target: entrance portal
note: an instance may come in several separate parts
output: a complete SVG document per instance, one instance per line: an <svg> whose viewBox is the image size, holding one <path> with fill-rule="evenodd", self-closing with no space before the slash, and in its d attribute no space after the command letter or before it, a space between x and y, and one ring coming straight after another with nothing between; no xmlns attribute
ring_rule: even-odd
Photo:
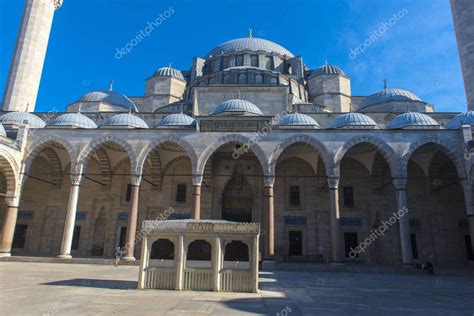
<svg viewBox="0 0 474 316"><path fill-rule="evenodd" d="M251 188L243 175L241 165L236 165L231 178L226 185L223 193L222 214L222 219L230 221L241 222L252 222L252 204L253 200Z"/></svg>

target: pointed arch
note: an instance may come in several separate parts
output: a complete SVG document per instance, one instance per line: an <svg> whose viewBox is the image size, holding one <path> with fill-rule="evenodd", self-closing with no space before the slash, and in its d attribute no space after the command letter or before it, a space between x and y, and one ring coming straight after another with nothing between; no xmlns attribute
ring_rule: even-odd
<svg viewBox="0 0 474 316"><path fill-rule="evenodd" d="M19 174L18 167L13 157L7 152L1 149L0 150L0 171L3 172L6 183L7 188L6 195L7 198L13 198L17 195L18 191L19 181Z"/></svg>

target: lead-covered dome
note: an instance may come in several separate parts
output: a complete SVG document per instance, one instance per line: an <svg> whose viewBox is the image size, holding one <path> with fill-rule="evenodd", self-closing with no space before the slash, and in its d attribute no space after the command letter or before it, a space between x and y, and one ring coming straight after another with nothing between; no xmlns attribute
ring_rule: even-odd
<svg viewBox="0 0 474 316"><path fill-rule="evenodd" d="M26 125L32 128L44 128L46 125L44 121L40 118L32 113L26 112L9 112L0 116L0 123L4 125L22 126Z"/></svg>
<svg viewBox="0 0 474 316"><path fill-rule="evenodd" d="M463 113L461 113L452 118L446 125L447 128L454 129L459 128L463 125L469 125L474 126L474 111L467 111Z"/></svg>
<svg viewBox="0 0 474 316"><path fill-rule="evenodd" d="M184 80L184 77L180 70L178 70L170 66L168 67L164 67L160 68L155 72L154 76L167 77L174 77L179 79Z"/></svg>
<svg viewBox="0 0 474 316"><path fill-rule="evenodd" d="M50 124L53 126L58 126L71 127L78 128L91 129L98 128L96 124L93 120L86 116L81 114L82 113L66 113L55 118L53 122Z"/></svg>
<svg viewBox="0 0 474 316"><path fill-rule="evenodd" d="M295 112L296 113L291 113L286 115L281 118L277 124L279 126L290 126L309 127L313 127L318 128L320 127L318 123L311 117L307 115Z"/></svg>
<svg viewBox="0 0 474 316"><path fill-rule="evenodd" d="M162 119L159 123L159 126L195 126L195 119L183 113L174 113L176 114L171 114Z"/></svg>
<svg viewBox="0 0 474 316"><path fill-rule="evenodd" d="M370 117L364 114L351 112L342 115L337 118L331 123L330 127L333 128L375 128L377 125L375 121Z"/></svg>
<svg viewBox="0 0 474 316"><path fill-rule="evenodd" d="M342 69L337 66L333 65L326 64L317 68L311 72L311 74L310 78L311 78L322 75L340 75L345 76L345 74Z"/></svg>
<svg viewBox="0 0 474 316"><path fill-rule="evenodd" d="M110 91L102 90L97 90L85 94L85 95L81 96L77 102L99 102L108 103L112 105L118 106L134 112L138 112L138 111L134 103L126 96L120 93L114 91L108 90Z"/></svg>
<svg viewBox="0 0 474 316"><path fill-rule="evenodd" d="M249 37L250 38L240 38L231 40L223 43L219 45L210 51L207 56L213 56L232 52L251 51L256 51L254 52L262 51L270 53L275 53L281 55L285 55L290 58L294 56L290 51L278 44L271 41L265 39Z"/></svg>
<svg viewBox="0 0 474 316"><path fill-rule="evenodd" d="M391 121L387 124L386 128L389 129L415 128L439 128L439 123L429 116L425 114L417 112L407 112L397 116Z"/></svg>
<svg viewBox="0 0 474 316"><path fill-rule="evenodd" d="M245 100L236 99L232 99L223 102L215 108L211 114L212 115L234 114L235 115L263 115L260 109L254 104L250 102Z"/></svg>
<svg viewBox="0 0 474 316"><path fill-rule="evenodd" d="M359 110L369 106L383 103L393 101L422 101L419 97L412 93L406 90L400 89L385 88L374 93L374 94L370 95L363 99L359 106Z"/></svg>
<svg viewBox="0 0 474 316"><path fill-rule="evenodd" d="M149 128L147 124L144 120L137 116L130 113L121 113L123 114L118 114L111 117L106 120L101 126L101 127L128 128L140 128L145 129Z"/></svg>

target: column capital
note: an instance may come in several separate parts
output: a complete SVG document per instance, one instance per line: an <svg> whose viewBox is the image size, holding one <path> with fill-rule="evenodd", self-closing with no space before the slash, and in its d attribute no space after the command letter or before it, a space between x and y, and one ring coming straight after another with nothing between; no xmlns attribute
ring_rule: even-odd
<svg viewBox="0 0 474 316"><path fill-rule="evenodd" d="M203 179L203 174L194 174L193 176L192 174L192 178L193 186L201 186Z"/></svg>
<svg viewBox="0 0 474 316"><path fill-rule="evenodd" d="M16 197L5 197L5 200L7 207L14 207L18 208L19 207L20 197L18 196L14 196Z"/></svg>
<svg viewBox="0 0 474 316"><path fill-rule="evenodd" d="M338 189L339 184L340 180L340 177L334 176L332 176L327 178L327 181L329 189L334 189L332 190Z"/></svg>
<svg viewBox="0 0 474 316"><path fill-rule="evenodd" d="M273 175L265 175L264 178L264 186L267 187L273 187L275 180L275 176Z"/></svg>
<svg viewBox="0 0 474 316"><path fill-rule="evenodd" d="M62 4L63 4L63 0L51 0L51 1L53 4L56 10L60 8L61 8Z"/></svg>
<svg viewBox="0 0 474 316"><path fill-rule="evenodd" d="M132 186L140 186L142 178L142 175L137 174L133 174L129 177L131 177L131 182Z"/></svg>
<svg viewBox="0 0 474 316"><path fill-rule="evenodd" d="M394 177L392 180L393 183L397 191L398 190L406 190L407 182L407 178L405 177Z"/></svg>
<svg viewBox="0 0 474 316"><path fill-rule="evenodd" d="M82 173L72 173L70 174L71 180L71 184L77 186L79 186L81 184L82 180Z"/></svg>

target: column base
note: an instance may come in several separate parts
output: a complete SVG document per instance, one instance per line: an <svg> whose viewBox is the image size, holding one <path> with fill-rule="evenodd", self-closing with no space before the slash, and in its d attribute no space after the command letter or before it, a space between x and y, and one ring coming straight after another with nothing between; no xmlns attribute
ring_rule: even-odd
<svg viewBox="0 0 474 316"><path fill-rule="evenodd" d="M11 253L0 253L0 257L11 257Z"/></svg>
<svg viewBox="0 0 474 316"><path fill-rule="evenodd" d="M57 258L62 259L72 259L72 257L69 253L68 255L58 255Z"/></svg>
<svg viewBox="0 0 474 316"><path fill-rule="evenodd" d="M136 258L132 256L130 257L126 256L128 257L123 257L122 260L127 261L136 261Z"/></svg>

